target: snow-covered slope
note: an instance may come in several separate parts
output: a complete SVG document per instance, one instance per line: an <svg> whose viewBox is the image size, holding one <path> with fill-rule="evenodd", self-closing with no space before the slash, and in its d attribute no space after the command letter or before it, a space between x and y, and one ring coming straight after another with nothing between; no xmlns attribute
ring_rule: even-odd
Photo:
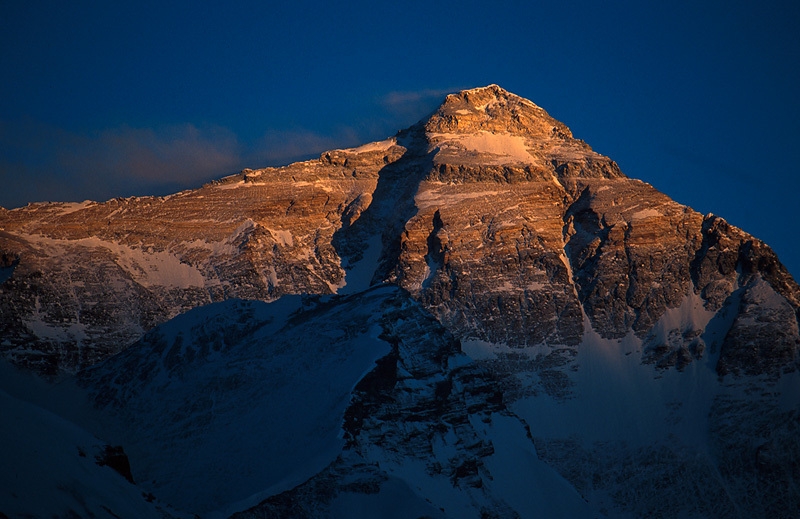
<svg viewBox="0 0 800 519"><path fill-rule="evenodd" d="M537 509L550 511L554 518L587 515L591 509L561 475L538 459L524 423L507 411L487 379L477 387L471 379L487 375L460 351L459 343L403 290L386 284L354 295L322 299L287 297L271 304L234 300L195 309L153 330L130 349L82 373L79 379L100 411L87 425L100 421L98 433L125 445L138 486L182 511L207 517L226 517L231 513L252 509L257 516L270 509L277 516L359 517L396 516L478 517L480 509L517 510L526 515ZM291 512L281 500L307 486L315 487L307 500L290 498ZM479 464L487 475L474 472ZM476 483L486 479L485 490Z"/></svg>
<svg viewBox="0 0 800 519"><path fill-rule="evenodd" d="M727 326L692 293L658 321L652 341L674 330L700 328L711 353L679 371L644 362L647 342L631 334L621 339L604 339L589 328L577 346L540 345L522 348L474 340L460 343L403 290L387 284L348 296L283 298L273 303L233 300L197 308L153 330L134 346L81 374L79 383L96 409L71 415L84 429L4 393L3 405L18 427L5 427L6 445L22 446L5 452L4 463L16 475L2 510L21 515L28 511L78 509L69 499L39 500L36 493L75 487L77 503L102 503L120 517L142 517L148 509L141 496L171 505L170 514L209 517L442 517L783 517L800 504L793 471L799 460L798 373L720 380L715 367ZM106 442L124 446L137 488L112 471L102 472L80 453L97 452ZM45 460L58 460L59 469L42 478L35 477ZM48 390L69 399L70 386L64 383ZM33 400L48 401L42 390L30 392ZM107 499L109 485L124 487Z"/></svg>
<svg viewBox="0 0 800 519"><path fill-rule="evenodd" d="M166 516L141 490L112 468L124 463L122 454L101 440L62 418L31 403L16 398L0 389L0 468L0 514L4 517L87 517L109 518L118 517L162 518Z"/></svg>
<svg viewBox="0 0 800 519"><path fill-rule="evenodd" d="M133 461L134 475L141 485L176 507L206 516L221 516L229 509L257 503L259 496L285 491L313 476L335 459L344 443L341 425L353 388L375 365L375 361L390 352L390 345L380 338L383 307L399 295L397 289L386 287L336 302L312 301L293 295L270 304L253 301L232 300L195 309L150 332L133 347L84 373L81 379L116 428L107 432L124 443Z"/></svg>

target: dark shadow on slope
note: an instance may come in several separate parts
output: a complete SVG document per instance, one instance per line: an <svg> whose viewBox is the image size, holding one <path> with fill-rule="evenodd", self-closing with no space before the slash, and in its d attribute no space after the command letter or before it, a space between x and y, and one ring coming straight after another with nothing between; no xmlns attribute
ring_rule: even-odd
<svg viewBox="0 0 800 519"><path fill-rule="evenodd" d="M605 338L623 338L635 319L627 303L630 282L627 268L620 272L608 272L607 266L602 263L610 237L611 230L604 217L591 206L593 194L588 187L582 190L578 198L567 209L564 216L564 246L566 256L570 264L578 298L595 331Z"/></svg>
<svg viewBox="0 0 800 519"><path fill-rule="evenodd" d="M19 254L10 254L2 253L0 256L0 285L1 285L12 276L14 271L20 262Z"/></svg>
<svg viewBox="0 0 800 519"><path fill-rule="evenodd" d="M433 228L427 239L427 252L425 259L429 269L429 274L423 282L423 289L428 287L436 272L444 266L445 258L441 240L438 235L439 231L443 228L443 223L440 215L440 211L437 209L433 218Z"/></svg>
<svg viewBox="0 0 800 519"><path fill-rule="evenodd" d="M348 217L352 212L346 208L343 214L342 226L333 235L332 244L338 254L349 268L364 259L364 253L368 246L370 237L378 235L381 237L381 255L370 284L382 281L391 275L397 264L401 251L401 240L406 222L418 212L414 199L420 183L426 178L433 167L432 154L427 152L427 141L423 124L419 123L409 128L401 131L396 135L398 144L407 149L399 159L384 166L378 173L379 177L371 202L355 221L350 222Z"/></svg>

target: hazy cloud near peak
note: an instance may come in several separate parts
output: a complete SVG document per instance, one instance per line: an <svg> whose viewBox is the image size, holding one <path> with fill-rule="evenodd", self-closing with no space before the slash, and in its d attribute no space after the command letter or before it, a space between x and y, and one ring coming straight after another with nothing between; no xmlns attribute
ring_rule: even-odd
<svg viewBox="0 0 800 519"><path fill-rule="evenodd" d="M462 90L461 88L452 88L450 89L427 89L412 91L392 91L380 98L380 104L389 112L399 116L419 119L429 114L439 106L443 101L446 95Z"/></svg>
<svg viewBox="0 0 800 519"><path fill-rule="evenodd" d="M126 126L105 130L92 137L81 136L74 138L76 146L61 150L58 154L58 163L66 170L78 174L85 168L85 174L109 175L114 178L151 183L182 183L195 181L212 174L228 172L237 168L241 160L241 148L235 135L227 129L216 127L199 128L191 124L184 124L150 128L132 128Z"/></svg>
<svg viewBox="0 0 800 519"><path fill-rule="evenodd" d="M119 196L168 194L183 189L198 187L203 183L238 171L245 167L256 168L284 165L299 160L311 158L327 150L357 146L373 140L380 140L430 114L454 88L411 91L393 91L375 99L385 114L350 126L341 126L325 133L305 128L283 129L268 129L260 137L243 139L230 129L214 125L199 125L188 123L160 125L156 127L134 127L126 125L85 132L66 130L53 125L31 120L16 121L0 120L0 207L16 207L37 201L78 201L89 199L101 201Z"/></svg>
<svg viewBox="0 0 800 519"><path fill-rule="evenodd" d="M13 207L40 200L65 201L89 199L103 200L117 196L152 194L165 194L171 190L194 186L210 179L234 172L241 164L242 148L235 135L227 129L213 126L201 127L190 124L168 125L152 128L115 127L88 134L71 132L45 124L27 121L15 124L0 121L0 180L5 188L0 198L0 206Z"/></svg>
<svg viewBox="0 0 800 519"><path fill-rule="evenodd" d="M434 100L441 102L446 95L456 92L461 89L427 89L412 91L392 91L385 95L381 98L382 104L387 107L403 107L410 104L418 103L425 100L429 101Z"/></svg>
<svg viewBox="0 0 800 519"><path fill-rule="evenodd" d="M304 129L284 130L270 130L255 142L247 156L248 167L255 168L282 165L312 157L326 151L339 148L353 147L365 143L357 130L345 127L337 130L331 136Z"/></svg>

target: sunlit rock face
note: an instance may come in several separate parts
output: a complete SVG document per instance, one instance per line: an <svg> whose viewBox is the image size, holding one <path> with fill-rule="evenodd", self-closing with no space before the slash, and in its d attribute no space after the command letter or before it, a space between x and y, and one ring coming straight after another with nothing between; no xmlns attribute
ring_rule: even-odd
<svg viewBox="0 0 800 519"><path fill-rule="evenodd" d="M101 203L39 203L0 213L2 350L11 361L51 374L85 367L125 348L152 327L193 307L234 297L270 301L287 294L328 294L353 291L384 280L404 287L459 338L484 340L516 347L540 344L577 346L589 326L603 338L620 339L631 333L644 340L647 362L683 368L712 348L721 348L719 373L760 373L797 363L798 286L766 245L713 215L704 216L675 202L643 182L626 177L612 160L599 154L533 103L493 85L449 95L432 116L384 141L324 153L317 159L278 168L247 170L196 189L165 197L116 199ZM669 309L678 309L691 294L699 295L708 312L726 312L729 333L712 346L701 337L705 323L655 332L654 327ZM779 345L759 347L773 336Z"/></svg>
<svg viewBox="0 0 800 519"><path fill-rule="evenodd" d="M165 197L115 199L104 203L86 202L79 204L41 203L0 213L0 247L5 275L0 302L2 314L2 347L8 359L50 374L86 366L123 349L154 326L196 306L235 297L272 301L287 293L334 293L344 281L341 260L330 241L344 218L357 219L358 207L374 189L385 158L396 150L382 149L377 153L330 152L318 160L279 168L245 172L192 190ZM347 156L357 157L358 166L348 163Z"/></svg>

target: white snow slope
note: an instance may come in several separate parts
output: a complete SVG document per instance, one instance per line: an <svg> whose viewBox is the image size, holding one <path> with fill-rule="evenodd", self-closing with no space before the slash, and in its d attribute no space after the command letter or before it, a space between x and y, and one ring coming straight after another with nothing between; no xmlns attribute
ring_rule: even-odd
<svg viewBox="0 0 800 519"><path fill-rule="evenodd" d="M708 312L694 293L664 315L653 330L661 341L675 330L701 329L709 352L680 371L643 363L646 344L632 335L620 340L601 339L586 322L584 341L576 347L540 346L520 349L473 340L460 344L400 288L385 285L347 296L285 297L273 303L233 300L197 308L153 330L131 348L80 375L79 382L97 410L61 411L72 423L23 398L54 410L72 398L69 383L30 391L4 374L0 403L4 420L0 430L0 512L8 516L187 517L432 517L441 518L522 517L766 517L791 507L798 488L781 490L764 502L759 492L782 468L800 460L796 441L800 376L791 372L770 382L748 378L719 380L714 368L725 329L726 311ZM95 456L105 444L122 445L129 457L136 487L108 467L97 466ZM772 459L772 451L794 459Z"/></svg>
<svg viewBox="0 0 800 519"><path fill-rule="evenodd" d="M0 510L2 517L98 517L103 518L122 517L163 518L156 505L144 499L142 491L108 466L99 466L95 457L102 453L107 444L77 426L35 405L18 399L0 389L0 446Z"/></svg>
<svg viewBox="0 0 800 519"><path fill-rule="evenodd" d="M86 377L94 396L103 407L104 421L115 425L102 433L125 445L132 461L132 471L140 485L176 507L206 517L223 516L256 503L263 497L295 487L333 461L342 449L341 423L354 386L389 350L389 345L378 337L382 329L376 324L387 296L396 292L388 288L361 295L350 304L332 305L324 301L301 312L303 301L300 296L287 297L273 303L233 300L195 309L159 327L134 346L89 371Z"/></svg>

